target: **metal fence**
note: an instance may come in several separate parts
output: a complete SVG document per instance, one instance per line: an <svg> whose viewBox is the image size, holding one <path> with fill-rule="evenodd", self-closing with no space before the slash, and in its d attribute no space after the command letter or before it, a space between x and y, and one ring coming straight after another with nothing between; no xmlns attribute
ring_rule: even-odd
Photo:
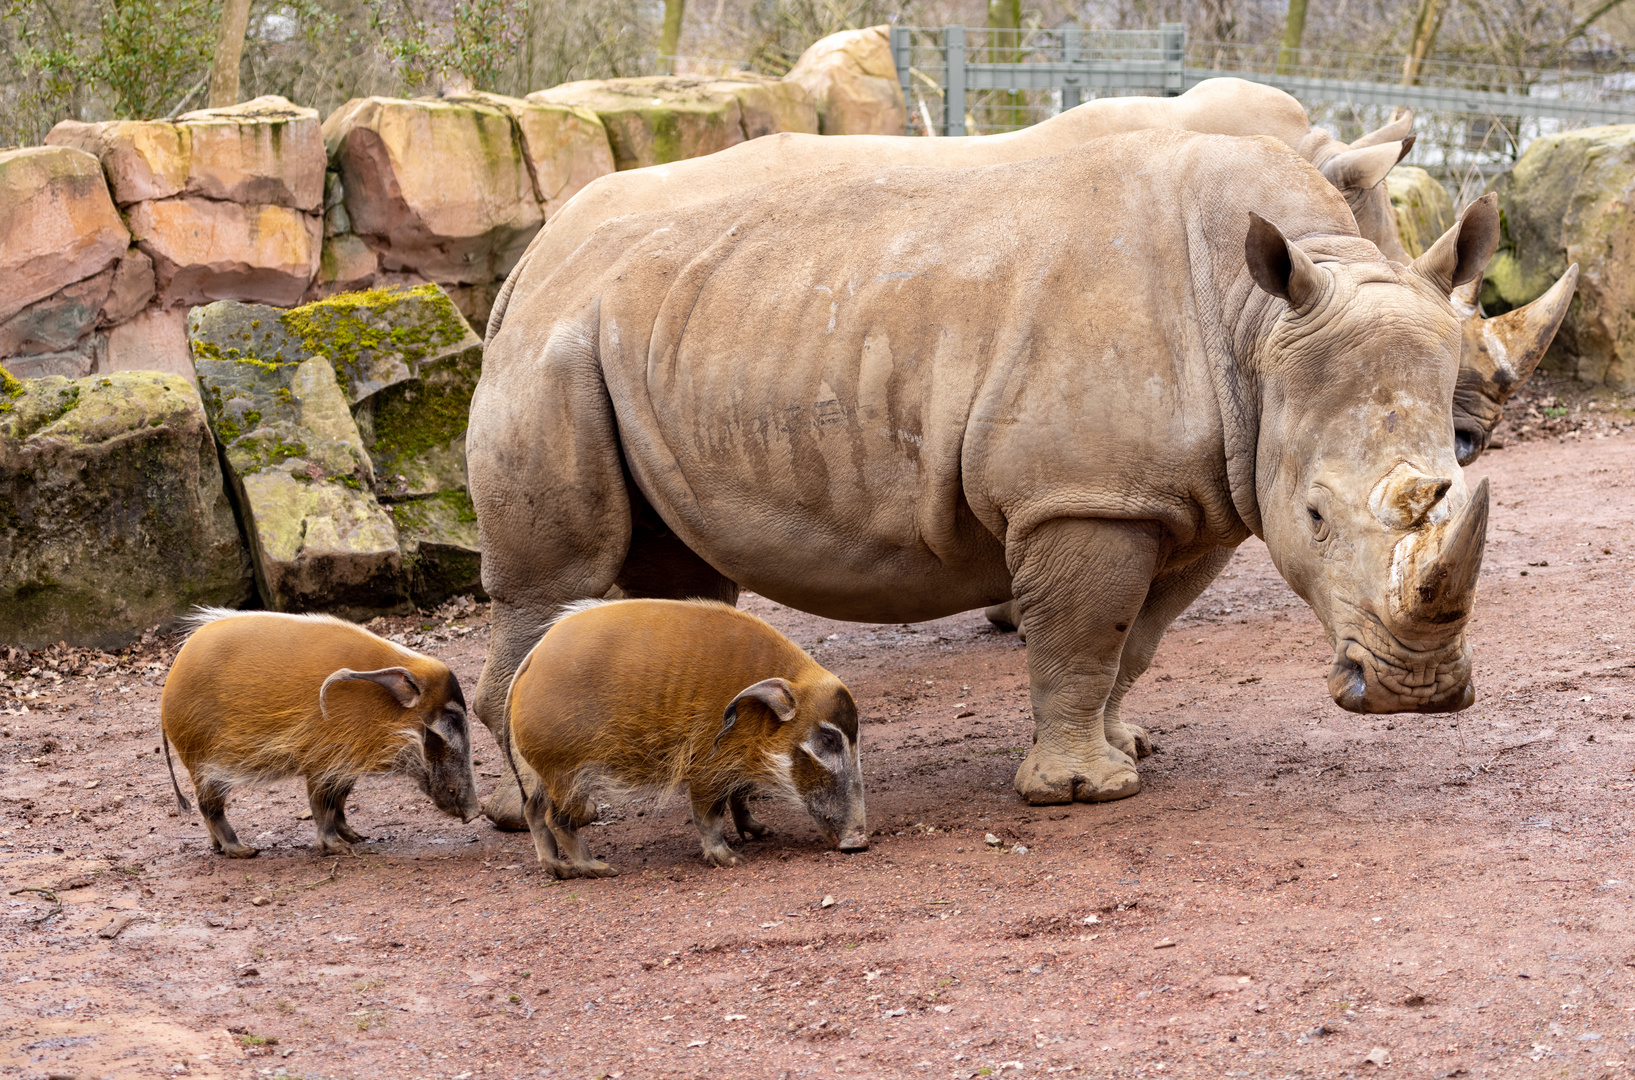
<svg viewBox="0 0 1635 1080"><path fill-rule="evenodd" d="M1635 122L1635 72L1618 63L1610 71L1576 67L1542 70L1431 61L1425 65L1418 85L1401 85L1403 57L1305 51L1279 57L1278 47L1188 40L1183 24L1164 24L1154 31L1096 31L1073 27L1021 30L892 27L891 46L909 110L909 130L920 135L984 134L1023 128L1094 97L1127 94L1176 95L1211 77L1232 76L1275 86L1301 100L1313 117L1346 139L1384 123L1395 106L1414 108L1420 141L1413 158L1462 195L1511 162L1522 147L1539 135L1584 125Z"/></svg>

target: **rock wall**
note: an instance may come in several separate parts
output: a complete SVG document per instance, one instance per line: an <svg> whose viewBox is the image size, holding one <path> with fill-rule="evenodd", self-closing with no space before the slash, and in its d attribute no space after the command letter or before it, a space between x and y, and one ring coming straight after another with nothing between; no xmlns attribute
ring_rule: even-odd
<svg viewBox="0 0 1635 1080"><path fill-rule="evenodd" d="M1635 207L1635 124L1584 129L1535 139L1510 171L1495 179L1504 231L1500 250L1488 267L1481 298L1490 312L1523 305L1542 295L1573 262L1580 264L1577 291L1542 366L1588 382L1635 389L1635 279L1629 260L1635 249Z"/></svg>
<svg viewBox="0 0 1635 1080"><path fill-rule="evenodd" d="M903 111L882 28L814 45L790 77L664 78L579 83L518 99L477 92L414 100L367 98L349 102L326 118L275 96L164 120L58 124L44 146L0 153L0 641L33 646L59 640L111 648L199 603L331 611L362 617L480 591L478 542L464 475L465 416L481 367L481 331L500 285L540 227L581 188L615 169L673 161L776 132L901 132Z"/></svg>
<svg viewBox="0 0 1635 1080"><path fill-rule="evenodd" d="M1396 219L1398 233L1404 248L1410 256L1417 258L1455 223L1456 215L1452 198L1442 184L1423 169L1399 164L1392 169L1385 180Z"/></svg>

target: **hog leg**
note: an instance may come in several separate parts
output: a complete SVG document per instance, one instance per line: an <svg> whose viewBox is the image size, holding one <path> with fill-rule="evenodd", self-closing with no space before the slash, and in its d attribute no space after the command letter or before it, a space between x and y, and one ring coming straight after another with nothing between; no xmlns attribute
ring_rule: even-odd
<svg viewBox="0 0 1635 1080"><path fill-rule="evenodd" d="M619 871L607 863L594 859L590 854L582 836L580 830L595 818L595 807L585 800L580 800L577 810L566 809L574 804L554 801L547 820L567 869L567 874L558 876L597 877L617 876Z"/></svg>
<svg viewBox="0 0 1635 1080"><path fill-rule="evenodd" d="M212 839L213 848L231 858L252 858L258 854L258 849L242 843L225 816L225 807L229 788L215 781L195 785L199 808Z"/></svg>
<svg viewBox="0 0 1635 1080"><path fill-rule="evenodd" d="M308 777L307 786L312 817L316 830L319 851L325 855L347 855L353 853L352 842L361 838L344 824L344 803L352 788L352 781L337 782Z"/></svg>
<svg viewBox="0 0 1635 1080"><path fill-rule="evenodd" d="M574 876L571 865L558 857L558 845L550 824L550 816L553 812L553 805L542 782L533 787L524 803L524 812L539 864L560 880Z"/></svg>
<svg viewBox="0 0 1635 1080"><path fill-rule="evenodd" d="M1104 711L1118 677L1126 636L1142 610L1161 558L1162 532L1150 522L1054 518L1009 545L1015 595L1029 634L1030 693L1035 721L1034 744L1014 779L1018 792L1032 804L1108 801L1134 795L1141 787L1132 757L1107 742Z"/></svg>
<svg viewBox="0 0 1635 1080"><path fill-rule="evenodd" d="M493 336L485 355L487 366L472 402L466 448L469 488L482 537L484 588L492 599L490 649L473 698L473 710L503 748L507 743L506 696L512 675L562 604L606 595L624 563L632 535L630 483L625 473L615 417L600 370L596 344L600 334L596 307L592 304L578 327L563 326L546 341L509 327ZM527 828L521 791L507 769L482 810L501 829Z"/></svg>
<svg viewBox="0 0 1635 1080"><path fill-rule="evenodd" d="M747 793L740 791L732 794L728 800L734 824L741 838L745 840L760 839L772 834L772 829L754 817L747 805Z"/></svg>
<svg viewBox="0 0 1635 1080"><path fill-rule="evenodd" d="M1153 584L1122 651L1119 673L1106 706L1104 724L1108 742L1131 757L1145 757L1153 751L1147 730L1139 726L1123 722L1120 714L1122 700L1129 689L1150 666L1162 638L1169 626L1208 586L1228 563L1235 549L1218 546L1192 562L1165 572Z"/></svg>
<svg viewBox="0 0 1635 1080"><path fill-rule="evenodd" d="M703 859L712 865L723 867L736 866L740 860L726 842L723 835L729 798L713 798L708 795L694 794L691 799L693 818L700 837Z"/></svg>

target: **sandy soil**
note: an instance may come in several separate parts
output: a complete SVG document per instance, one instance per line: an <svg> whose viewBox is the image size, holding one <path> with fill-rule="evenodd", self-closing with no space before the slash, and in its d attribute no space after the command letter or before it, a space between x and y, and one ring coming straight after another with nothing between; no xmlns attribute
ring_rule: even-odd
<svg viewBox="0 0 1635 1080"><path fill-rule="evenodd" d="M242 792L230 815L262 857L233 863L212 854L196 815L176 815L156 740L158 690L174 642L156 638L120 656L11 654L1 707L0 1077L487 1077L1104 1076L1625 1076L1635 1073L1635 723L1635 596L1635 435L1581 424L1572 438L1514 439L1471 470L1492 477L1496 499L1477 621L1479 703L1459 716L1355 717L1328 702L1323 633L1253 541L1174 629L1126 709L1160 733L1139 796L1114 804L1030 809L1010 786L1028 736L1025 648L972 613L914 627L837 624L747 600L849 682L861 703L873 849L853 857L823 850L800 810L765 803L756 811L779 830L735 869L706 869L683 808L608 807L592 848L625 871L619 879L555 883L533 866L527 837L442 818L402 780L365 780L349 816L373 841L355 858L316 857L297 782ZM449 611L387 628L447 658L470 687L486 646L481 612ZM499 755L483 732L476 757L485 787L499 774Z"/></svg>

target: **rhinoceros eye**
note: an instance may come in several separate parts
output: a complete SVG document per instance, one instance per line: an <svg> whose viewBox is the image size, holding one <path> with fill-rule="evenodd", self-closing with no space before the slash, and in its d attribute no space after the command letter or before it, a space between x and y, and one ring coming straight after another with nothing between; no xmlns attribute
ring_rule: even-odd
<svg viewBox="0 0 1635 1080"><path fill-rule="evenodd" d="M1329 524L1320 512L1315 506L1308 506L1307 511L1309 522L1315 539L1320 542L1325 541L1329 538L1330 530Z"/></svg>

